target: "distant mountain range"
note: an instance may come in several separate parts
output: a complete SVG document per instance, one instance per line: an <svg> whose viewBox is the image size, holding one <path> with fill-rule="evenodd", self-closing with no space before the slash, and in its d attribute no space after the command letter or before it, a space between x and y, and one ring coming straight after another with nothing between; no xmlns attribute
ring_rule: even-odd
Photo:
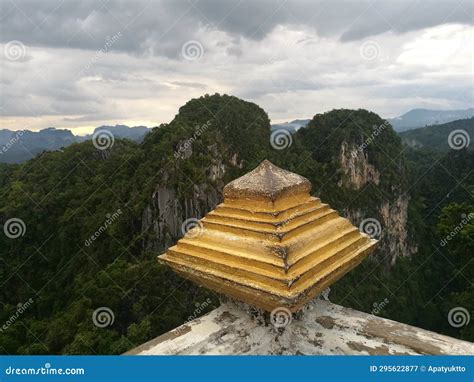
<svg viewBox="0 0 474 382"><path fill-rule="evenodd" d="M96 131L105 129L111 131L115 138L126 138L137 142L141 142L145 136L151 129L144 126L130 127L123 125L117 125L113 126L100 126L95 129L93 134L83 136L75 135L68 129L57 129L52 127L41 130L37 132L26 130L15 131L4 129L0 131L0 162L7 163L19 163L32 158L43 151L47 150L49 151L61 149L74 143L82 142L91 139Z"/></svg>
<svg viewBox="0 0 474 382"><path fill-rule="evenodd" d="M120 138L124 138L132 140L137 142L141 142L146 134L152 129L144 126L140 126L130 127L125 125L121 125L109 126L103 125L105 126L100 126L95 129L93 133L88 135L82 136L77 136L78 142L84 141L92 138L95 133L100 130L108 130L112 132L115 137Z"/></svg>
<svg viewBox="0 0 474 382"><path fill-rule="evenodd" d="M422 127L439 125L458 120L467 119L474 117L474 108L471 108L463 110L437 110L423 109L413 109L402 115L394 118L387 119L391 124L396 132L401 132L414 129L422 128ZM280 129L286 130L292 133L296 132L300 128L305 126L309 123L310 119L297 119L292 121L278 124L272 124L271 127L272 131Z"/></svg>
<svg viewBox="0 0 474 382"><path fill-rule="evenodd" d="M282 129L289 131L291 133L298 131L298 129L305 126L309 123L311 119L297 119L290 122L287 122L279 124L272 124L271 126L271 130L273 131L277 130Z"/></svg>
<svg viewBox="0 0 474 382"><path fill-rule="evenodd" d="M395 131L399 132L428 126L444 124L452 121L470 118L474 116L474 108L471 108L463 110L440 110L418 109L414 109L398 117L387 120L392 124Z"/></svg>
<svg viewBox="0 0 474 382"><path fill-rule="evenodd" d="M93 134L83 136L75 135L68 129L58 129L51 127L36 132L27 130L15 131L4 129L0 131L0 163L19 163L27 160L46 150L58 150L72 144L91 139L96 131L104 129L111 131L115 138L126 138L140 143L151 129L143 126L130 127L125 125L105 126L96 127ZM435 139L437 149L446 143L447 135L450 131L449 122L460 120L467 120L468 126L472 126L474 114L474 107L464 110L442 110L414 109L396 118L388 119L395 131L400 132L417 129L415 134L402 135L405 143L415 147L417 145L429 145L430 140ZM271 124L271 131L282 129L294 133L309 123L312 119L297 119L290 122ZM469 128L469 135L474 136ZM431 131L435 126L440 128Z"/></svg>
<svg viewBox="0 0 474 382"><path fill-rule="evenodd" d="M403 143L413 148L420 149L427 149L435 151L446 151L450 149L458 149L462 148L473 149L474 141L470 142L471 138L474 140L474 118L458 120L443 124L424 127L399 133Z"/></svg>

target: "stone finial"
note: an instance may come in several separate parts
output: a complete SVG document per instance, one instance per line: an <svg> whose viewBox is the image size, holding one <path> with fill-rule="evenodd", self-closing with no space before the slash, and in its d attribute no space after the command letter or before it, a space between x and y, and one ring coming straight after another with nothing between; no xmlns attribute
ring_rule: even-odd
<svg viewBox="0 0 474 382"><path fill-rule="evenodd" d="M376 241L368 237L318 198L310 196L311 184L306 178L282 169L265 160L254 170L228 184L224 189L224 202L199 221L200 225L187 234L158 259L167 264L184 277L213 290L267 311L283 306L293 313L361 262L374 248Z"/></svg>

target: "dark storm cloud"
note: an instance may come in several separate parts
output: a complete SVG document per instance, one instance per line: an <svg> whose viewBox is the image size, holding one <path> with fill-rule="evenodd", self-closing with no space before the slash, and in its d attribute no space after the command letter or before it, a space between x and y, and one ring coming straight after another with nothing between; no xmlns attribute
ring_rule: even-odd
<svg viewBox="0 0 474 382"><path fill-rule="evenodd" d="M197 26L196 20L189 16L192 6L185 7L177 12L167 4L154 1L138 1L134 2L126 1L113 2L101 1L84 1L80 2L64 1L49 1L35 2L16 1L12 2L2 2L1 41L19 40L26 45L62 48L72 48L90 50L98 50L103 49L106 42L120 32L120 36L110 49L114 50L159 55L176 56L176 43L182 43L187 40L190 32L195 30Z"/></svg>
<svg viewBox="0 0 474 382"><path fill-rule="evenodd" d="M361 39L389 31L400 33L447 23L473 23L472 17L473 5L472 1L423 1L419 2L401 1L295 1L268 0L252 1L225 1L213 0L189 1L159 1L155 0L123 1L43 1L37 2L16 0L0 2L2 11L0 41L18 40L28 45L96 50L102 49L106 41L119 32L121 36L110 49L140 54L147 53L175 58L179 56L181 44L193 38L199 29L221 30L237 37L235 41L237 46L239 37L257 40L261 39L279 25L303 26L312 28L321 36L334 36L344 41ZM230 47L229 52L239 53L238 47Z"/></svg>
<svg viewBox="0 0 474 382"><path fill-rule="evenodd" d="M471 1L421 1L419 2L400 1L396 2L379 2L368 8L365 12L359 19L355 20L351 27L342 34L341 41L349 41L361 39L389 31L396 33L402 33L429 27L450 23L473 24L473 20L472 16L474 3Z"/></svg>
<svg viewBox="0 0 474 382"><path fill-rule="evenodd" d="M0 0L0 122L17 130L24 120L35 128L58 126L84 128L113 121L146 124L169 121L185 101L206 93L230 93L260 104L276 119L305 116L336 107L366 107L391 116L414 107L426 107L461 108L472 103L472 93L467 85L472 79L472 58L466 48L472 40L472 1L414 1L210 0L146 0L106 1L42 0L38 1ZM191 41L197 49L197 60L192 55L196 50L183 50Z"/></svg>

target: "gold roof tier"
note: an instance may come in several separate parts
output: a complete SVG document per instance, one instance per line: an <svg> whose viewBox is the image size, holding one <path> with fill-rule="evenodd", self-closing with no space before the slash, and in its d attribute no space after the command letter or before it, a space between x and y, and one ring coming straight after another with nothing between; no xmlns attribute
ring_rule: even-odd
<svg viewBox="0 0 474 382"><path fill-rule="evenodd" d="M224 202L200 220L200 225L189 232L164 254L158 258L184 277L213 290L267 311L280 307L285 307L294 312L361 262L374 248L376 241L360 231L318 198L310 196L311 184L306 178L282 169L265 160L254 170L228 184L224 189Z"/></svg>

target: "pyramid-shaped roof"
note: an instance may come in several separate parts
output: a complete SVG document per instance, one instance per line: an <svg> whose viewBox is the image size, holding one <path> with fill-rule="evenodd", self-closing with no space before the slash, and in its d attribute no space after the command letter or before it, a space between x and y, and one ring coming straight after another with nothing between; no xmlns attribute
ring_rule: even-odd
<svg viewBox="0 0 474 382"><path fill-rule="evenodd" d="M251 198L260 197L267 198L271 200L275 200L290 192L300 191L309 193L311 189L311 184L306 178L278 167L273 164L268 160L264 160L258 167L241 177L231 182L224 187L224 194L225 198L235 199L247 197Z"/></svg>
<svg viewBox="0 0 474 382"><path fill-rule="evenodd" d="M224 189L224 202L200 220L199 225L189 232L158 259L167 264L184 277L218 292L268 311L283 306L294 312L362 261L374 248L376 241L368 237L318 198L310 196L311 184L306 178L282 169L266 160L252 171L228 184Z"/></svg>

